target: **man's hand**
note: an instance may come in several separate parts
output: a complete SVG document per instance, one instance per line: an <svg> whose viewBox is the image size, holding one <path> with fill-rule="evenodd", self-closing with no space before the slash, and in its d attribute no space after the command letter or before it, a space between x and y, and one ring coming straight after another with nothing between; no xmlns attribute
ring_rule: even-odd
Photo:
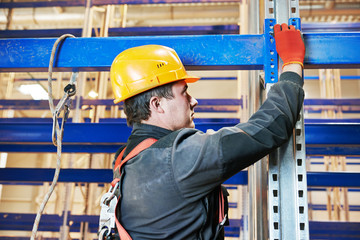
<svg viewBox="0 0 360 240"><path fill-rule="evenodd" d="M277 24L274 27L274 35L276 43L276 49L279 55L283 61L283 67L289 64L293 64L295 63L299 64L304 68L303 64L305 53L305 47L300 31L295 29L295 27L291 25L289 27L285 23L281 25Z"/></svg>

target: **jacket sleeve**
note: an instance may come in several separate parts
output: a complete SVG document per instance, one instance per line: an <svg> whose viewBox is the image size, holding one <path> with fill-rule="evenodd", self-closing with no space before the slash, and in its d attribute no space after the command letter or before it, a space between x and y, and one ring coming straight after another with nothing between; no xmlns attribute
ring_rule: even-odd
<svg viewBox="0 0 360 240"><path fill-rule="evenodd" d="M184 196L189 198L203 196L213 189L213 188L243 169L251 165L287 141L291 135L303 103L304 97L304 92L302 88L303 82L301 78L298 74L291 72L285 72L280 77L280 81L272 86L269 92L266 100L257 112L245 123L241 123L233 127L223 128L214 133L204 133L197 131L187 129L181 130L175 140L172 152L172 161L174 176L180 190Z"/></svg>

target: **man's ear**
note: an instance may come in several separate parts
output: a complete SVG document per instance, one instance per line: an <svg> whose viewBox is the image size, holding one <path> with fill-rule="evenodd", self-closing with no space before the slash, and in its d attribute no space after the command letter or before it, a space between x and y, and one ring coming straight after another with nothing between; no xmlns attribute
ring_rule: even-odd
<svg viewBox="0 0 360 240"><path fill-rule="evenodd" d="M149 102L150 110L153 112L163 113L164 112L164 108L163 110L161 103L161 98L157 96L153 96L153 98L152 96Z"/></svg>

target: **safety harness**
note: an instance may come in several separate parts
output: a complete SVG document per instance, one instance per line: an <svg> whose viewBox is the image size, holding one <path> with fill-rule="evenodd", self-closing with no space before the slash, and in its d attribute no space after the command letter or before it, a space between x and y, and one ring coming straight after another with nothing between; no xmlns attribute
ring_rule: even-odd
<svg viewBox="0 0 360 240"><path fill-rule="evenodd" d="M116 226L119 236L121 240L133 240L129 234L121 224L115 210L120 208L118 207L121 201L121 195L119 190L117 194L116 193L120 188L121 167L125 165L127 161L138 155L141 152L153 145L157 140L153 138L149 138L144 140L140 143L122 160L126 147L122 150L115 161L114 170L115 177L108 192L104 194L101 200L101 209L99 227L99 240L111 239L111 235L112 229ZM216 233L215 238L216 240L224 225L227 220L227 215L225 212L225 200L223 192L220 185L219 194L219 222ZM120 197L117 199L116 195ZM114 205L115 201L116 203L115 208Z"/></svg>
<svg viewBox="0 0 360 240"><path fill-rule="evenodd" d="M131 236L127 232L123 227L119 221L115 211L120 203L121 196L120 191L116 194L120 187L119 183L121 175L121 167L128 161L139 154L139 153L148 148L158 140L152 138L148 138L140 143L122 160L126 147L121 151L117 158L115 162L114 169L114 179L111 183L111 186L108 192L104 194L101 200L101 208L99 226L99 240L109 239L107 238L111 236L112 229L115 228L115 223L121 240L132 240ZM120 197L117 199L116 195Z"/></svg>
<svg viewBox="0 0 360 240"><path fill-rule="evenodd" d="M124 148L118 156L116 160L114 168L114 172L118 172L121 176L121 167L129 160L137 155L142 151L149 147L157 141L156 139L152 138L148 138L143 141L139 144L122 160L123 155L125 151L126 147ZM123 227L118 219L118 215L117 217L115 213L115 220L117 229L121 240L132 240L132 238L131 237ZM112 185L115 184L120 181L120 178L115 178L112 183ZM121 195L120 194L116 207L117 210L120 203L120 199Z"/></svg>

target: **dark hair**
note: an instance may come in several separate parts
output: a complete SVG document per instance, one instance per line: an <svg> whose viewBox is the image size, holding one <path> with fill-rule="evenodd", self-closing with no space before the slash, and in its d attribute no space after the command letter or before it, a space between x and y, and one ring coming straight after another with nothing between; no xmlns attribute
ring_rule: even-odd
<svg viewBox="0 0 360 240"><path fill-rule="evenodd" d="M170 99L174 97L172 90L172 85L173 87L174 82L169 83L144 92L127 99L124 102L124 111L127 117L127 122L128 126L132 126L135 123L139 123L143 120L148 120L151 115L150 109L150 105L149 105L151 97L155 96Z"/></svg>

